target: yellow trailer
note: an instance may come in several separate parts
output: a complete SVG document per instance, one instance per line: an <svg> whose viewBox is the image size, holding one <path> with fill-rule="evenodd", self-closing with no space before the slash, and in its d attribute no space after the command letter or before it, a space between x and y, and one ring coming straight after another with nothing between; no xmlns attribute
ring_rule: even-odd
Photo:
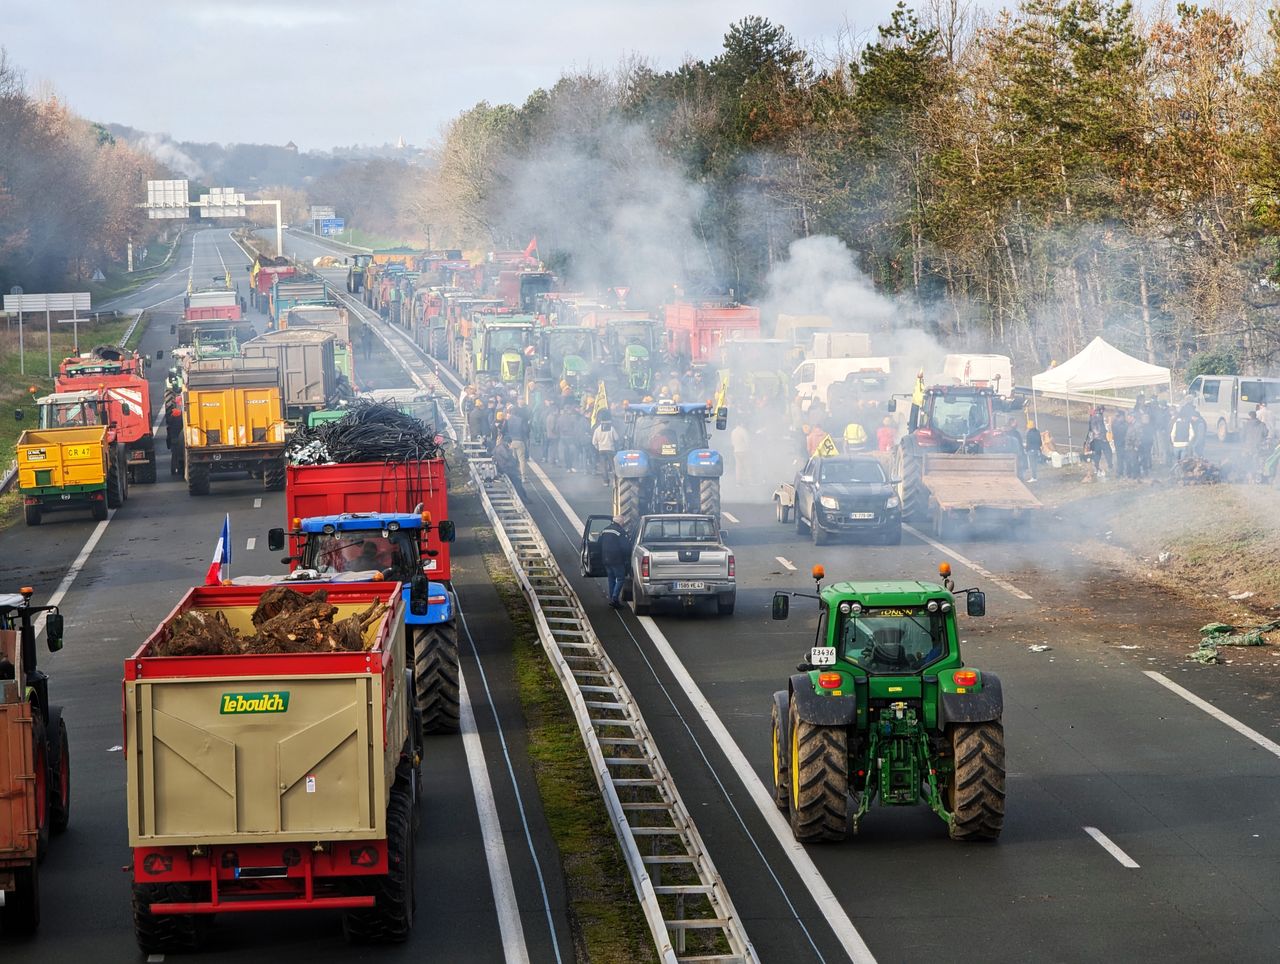
<svg viewBox="0 0 1280 964"><path fill-rule="evenodd" d="M184 431L184 464L189 493L194 496L209 494L211 474L245 471L271 489L283 489L286 418L280 372L273 360L264 358L237 358L194 362L187 371L183 399Z"/></svg>
<svg viewBox="0 0 1280 964"><path fill-rule="evenodd" d="M126 457L123 446L115 440L113 433L107 425L25 430L17 441L18 487L23 498L26 524L39 525L45 512L89 507L94 519L106 519L108 508L118 507L127 497L128 490Z"/></svg>

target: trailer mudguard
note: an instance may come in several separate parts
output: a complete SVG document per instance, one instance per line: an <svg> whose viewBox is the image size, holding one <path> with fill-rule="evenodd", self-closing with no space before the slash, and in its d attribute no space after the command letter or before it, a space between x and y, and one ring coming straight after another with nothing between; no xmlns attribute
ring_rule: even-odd
<svg viewBox="0 0 1280 964"><path fill-rule="evenodd" d="M639 450L626 450L618 452L615 456L615 477L623 479L632 478L643 478L650 474L650 461L647 453Z"/></svg>
<svg viewBox="0 0 1280 964"><path fill-rule="evenodd" d="M694 449L688 454L686 462L686 473L689 477L698 478L717 478L722 476L724 471L723 458L719 452L711 449Z"/></svg>
<svg viewBox="0 0 1280 964"><path fill-rule="evenodd" d="M789 689L790 699L794 701L799 719L812 724L827 726L851 726L856 721L858 700L856 695L838 696L821 695L815 692L813 680L808 673L799 673L790 677Z"/></svg>
<svg viewBox="0 0 1280 964"><path fill-rule="evenodd" d="M956 693L940 692L940 699L938 726L942 728L951 723L973 723L986 722L1000 719L1003 711L1002 687L999 679L995 674L983 671L981 675L982 688L976 692Z"/></svg>

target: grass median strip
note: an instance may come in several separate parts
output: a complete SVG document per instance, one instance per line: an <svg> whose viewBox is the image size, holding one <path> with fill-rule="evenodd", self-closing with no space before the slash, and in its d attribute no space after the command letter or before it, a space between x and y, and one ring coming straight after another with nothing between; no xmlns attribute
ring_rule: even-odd
<svg viewBox="0 0 1280 964"><path fill-rule="evenodd" d="M516 679L527 722L529 748L546 820L560 853L566 881L577 960L596 962L653 961L657 959L623 857L583 747L581 736L563 689L542 648L529 607L491 529L479 527L474 531L489 575L513 625L513 654Z"/></svg>

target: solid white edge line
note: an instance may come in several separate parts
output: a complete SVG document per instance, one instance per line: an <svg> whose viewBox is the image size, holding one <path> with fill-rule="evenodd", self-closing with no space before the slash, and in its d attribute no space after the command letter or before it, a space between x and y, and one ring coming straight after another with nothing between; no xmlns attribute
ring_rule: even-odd
<svg viewBox="0 0 1280 964"><path fill-rule="evenodd" d="M790 571L797 571L797 567L790 561L781 556L776 556L775 559Z"/></svg>
<svg viewBox="0 0 1280 964"><path fill-rule="evenodd" d="M732 514L727 511L723 510L721 511L722 516L729 521L734 524L740 524L740 520Z"/></svg>
<svg viewBox="0 0 1280 964"><path fill-rule="evenodd" d="M818 907L820 912L855 964L874 964L875 958L802 844L794 839L789 826L761 781L754 778L754 770L653 619L646 616L638 619L676 680L725 756ZM568 520L581 532L585 527L584 523L539 466L530 459L529 464Z"/></svg>
<svg viewBox="0 0 1280 964"><path fill-rule="evenodd" d="M1145 675L1225 725L1253 742L1275 756L1280 757L1280 745L1238 720L1156 671L1143 671Z"/></svg>
<svg viewBox="0 0 1280 964"><path fill-rule="evenodd" d="M1014 596L1025 601L1031 601L1033 597L1005 580L997 576L979 564L969 559L953 549L931 538L911 525L904 523L902 528L939 551L948 555L980 576L990 581Z"/></svg>
<svg viewBox="0 0 1280 964"><path fill-rule="evenodd" d="M502 940L505 961L515 964L524 964L530 960L525 940L513 881L484 752L464 676L459 673L460 728L477 811Z"/></svg>
<svg viewBox="0 0 1280 964"><path fill-rule="evenodd" d="M1139 869L1140 865L1135 861L1099 829L1095 827L1086 826L1081 828L1106 851L1123 866L1129 869Z"/></svg>

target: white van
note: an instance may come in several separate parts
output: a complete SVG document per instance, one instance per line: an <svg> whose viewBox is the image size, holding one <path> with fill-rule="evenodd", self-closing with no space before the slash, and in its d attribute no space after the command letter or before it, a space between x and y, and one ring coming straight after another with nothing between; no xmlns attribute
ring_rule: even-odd
<svg viewBox="0 0 1280 964"><path fill-rule="evenodd" d="M1239 432L1241 424L1258 403L1265 402L1270 410L1273 405L1280 407L1280 378L1268 378L1253 376L1232 376L1200 375L1195 378L1188 388L1188 394L1209 427L1215 428L1218 438L1223 441Z"/></svg>
<svg viewBox="0 0 1280 964"><path fill-rule="evenodd" d="M863 357L853 358L812 359L799 364L791 376L796 388L795 398L802 412L806 412L816 398L825 406L830 407L829 391L832 384L853 380L869 385L886 384L891 372L890 358L885 357Z"/></svg>
<svg viewBox="0 0 1280 964"><path fill-rule="evenodd" d="M996 394L1007 399L1012 396L1014 387L1010 357L996 354L949 354L944 359L941 383L992 388Z"/></svg>
<svg viewBox="0 0 1280 964"><path fill-rule="evenodd" d="M808 353L809 359L852 358L865 358L871 351L870 337L867 333L853 332L820 332L814 334Z"/></svg>

